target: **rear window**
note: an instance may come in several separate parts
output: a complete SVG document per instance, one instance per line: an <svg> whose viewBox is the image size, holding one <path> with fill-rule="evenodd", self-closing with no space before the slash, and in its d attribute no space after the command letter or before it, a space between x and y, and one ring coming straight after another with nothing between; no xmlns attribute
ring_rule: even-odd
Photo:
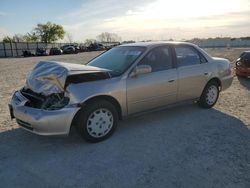
<svg viewBox="0 0 250 188"><path fill-rule="evenodd" d="M245 53L244 58L249 59L250 59L250 53Z"/></svg>
<svg viewBox="0 0 250 188"><path fill-rule="evenodd" d="M244 51L239 57L241 58L242 57L246 54L245 53Z"/></svg>
<svg viewBox="0 0 250 188"><path fill-rule="evenodd" d="M250 56L250 52L243 52L240 56L240 58L248 58L249 60Z"/></svg>

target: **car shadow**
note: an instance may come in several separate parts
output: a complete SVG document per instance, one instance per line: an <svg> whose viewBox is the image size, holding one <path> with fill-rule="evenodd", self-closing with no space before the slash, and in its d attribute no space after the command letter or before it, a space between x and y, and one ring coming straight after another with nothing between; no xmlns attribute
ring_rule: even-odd
<svg viewBox="0 0 250 188"><path fill-rule="evenodd" d="M120 123L114 135L107 140L96 144L85 143L75 132L68 137L45 137L34 135L19 128L14 130L0 133L0 187L34 187L104 187L224 187L228 185L232 187L249 187L250 167L250 132L246 125L238 119L215 109L203 110L194 105L183 105L127 119Z"/></svg>
<svg viewBox="0 0 250 188"><path fill-rule="evenodd" d="M249 91L250 89L250 78L248 77L249 78L245 77L238 77L238 79L241 85L248 89Z"/></svg>

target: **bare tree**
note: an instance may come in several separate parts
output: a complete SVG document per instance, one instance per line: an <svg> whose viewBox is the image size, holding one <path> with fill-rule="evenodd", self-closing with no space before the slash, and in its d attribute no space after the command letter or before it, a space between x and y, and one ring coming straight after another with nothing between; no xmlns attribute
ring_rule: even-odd
<svg viewBox="0 0 250 188"><path fill-rule="evenodd" d="M84 43L87 47L88 46L93 43L96 43L96 40L94 39L86 39Z"/></svg>
<svg viewBox="0 0 250 188"><path fill-rule="evenodd" d="M71 35L72 34L67 32L66 35L66 39L69 43L73 43L73 36Z"/></svg>
<svg viewBox="0 0 250 188"><path fill-rule="evenodd" d="M24 36L21 34L15 34L13 37L13 41L16 42L24 42L25 40L24 41Z"/></svg>
<svg viewBox="0 0 250 188"><path fill-rule="evenodd" d="M116 42L121 41L121 37L120 37L116 34L114 33L105 32L101 33L101 34L97 36L97 39L101 42Z"/></svg>

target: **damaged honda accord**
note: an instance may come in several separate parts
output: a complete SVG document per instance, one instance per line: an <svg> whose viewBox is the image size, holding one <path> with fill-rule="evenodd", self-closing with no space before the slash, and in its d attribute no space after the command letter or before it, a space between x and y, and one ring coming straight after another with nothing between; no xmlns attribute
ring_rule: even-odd
<svg viewBox="0 0 250 188"><path fill-rule="evenodd" d="M197 101L200 106L204 108L211 108L216 103L220 92L230 87L233 78L231 74L230 62L225 59L211 57L204 51L195 45L189 43L179 42L151 42L147 43L140 43L128 44L115 47L98 56L85 65L48 61L44 61L40 62L36 65L28 76L24 87L14 93L9 104L11 118L15 118L18 124L23 128L31 132L41 135L68 135L72 127L76 127L78 133L86 140L90 142L99 142L111 136L117 126L118 121L130 115L137 114L141 112L163 107L175 103L182 101L191 100Z"/></svg>

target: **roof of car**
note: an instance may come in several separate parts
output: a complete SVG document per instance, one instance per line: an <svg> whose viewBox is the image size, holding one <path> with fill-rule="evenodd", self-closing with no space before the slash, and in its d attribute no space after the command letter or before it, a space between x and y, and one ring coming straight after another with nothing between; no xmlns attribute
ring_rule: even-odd
<svg viewBox="0 0 250 188"><path fill-rule="evenodd" d="M160 41L156 42L139 42L135 43L123 44L119 46L132 46L147 47L153 47L162 45L167 44L175 44L173 45L179 44L194 45L194 44L186 42L169 41L168 41Z"/></svg>

